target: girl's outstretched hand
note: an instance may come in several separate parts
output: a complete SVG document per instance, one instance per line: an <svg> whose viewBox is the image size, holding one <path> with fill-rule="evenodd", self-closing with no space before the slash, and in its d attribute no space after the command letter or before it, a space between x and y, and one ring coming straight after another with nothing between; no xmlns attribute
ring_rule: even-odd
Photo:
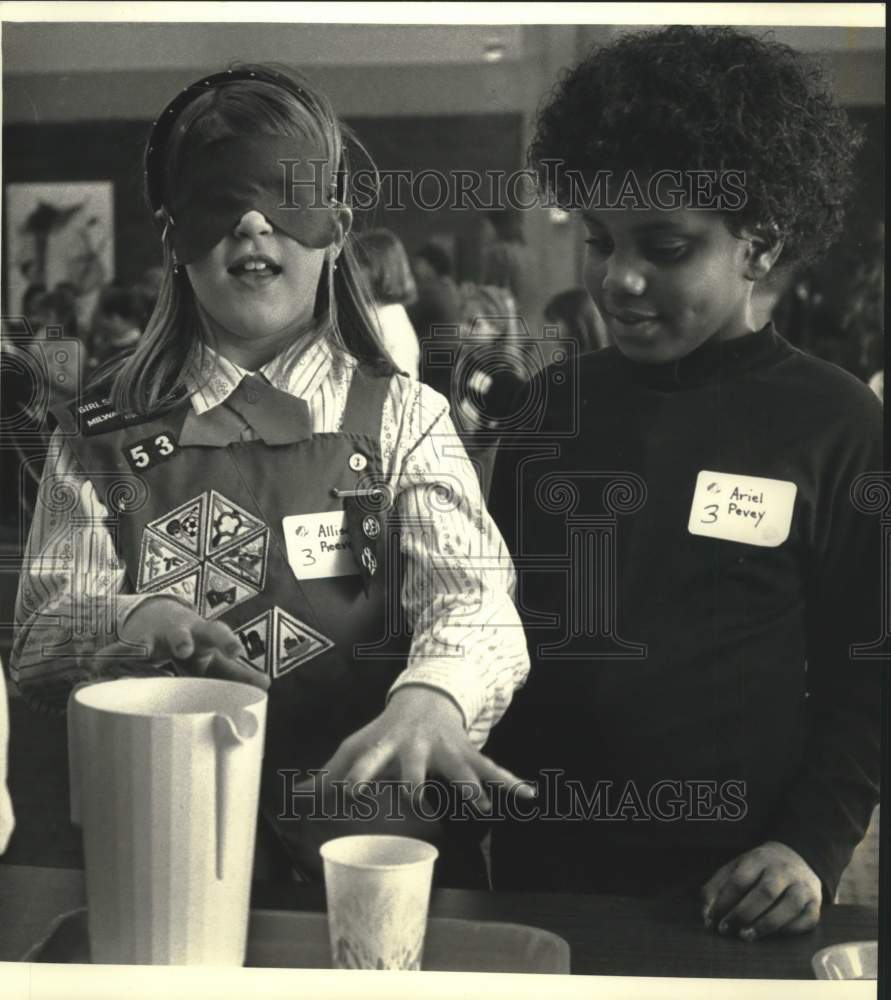
<svg viewBox="0 0 891 1000"><path fill-rule="evenodd" d="M193 609L175 599L159 595L146 601L128 616L120 631L120 638L126 642L146 646L148 658L155 660L171 660L183 674L243 682L267 690L270 682L266 674L254 669L243 657L243 646L232 630L221 621L207 621Z"/></svg>
<svg viewBox="0 0 891 1000"><path fill-rule="evenodd" d="M519 796L527 799L536 796L534 786L488 758L472 745L465 729L462 714L455 703L441 691L419 685L402 687L393 694L385 710L370 723L344 741L323 769L323 781L345 781L348 786L386 775L396 778L413 789L432 776L461 784L464 795L475 800L480 809L487 810L491 805L484 783L493 783L504 786Z"/></svg>

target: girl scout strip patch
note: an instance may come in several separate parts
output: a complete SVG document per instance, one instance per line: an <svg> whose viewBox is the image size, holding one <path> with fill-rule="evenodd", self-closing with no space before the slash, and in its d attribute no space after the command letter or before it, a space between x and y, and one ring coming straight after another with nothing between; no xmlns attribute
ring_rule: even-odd
<svg viewBox="0 0 891 1000"><path fill-rule="evenodd" d="M789 481L704 470L698 473L688 526L691 534L765 547L778 547L789 537L798 485Z"/></svg>

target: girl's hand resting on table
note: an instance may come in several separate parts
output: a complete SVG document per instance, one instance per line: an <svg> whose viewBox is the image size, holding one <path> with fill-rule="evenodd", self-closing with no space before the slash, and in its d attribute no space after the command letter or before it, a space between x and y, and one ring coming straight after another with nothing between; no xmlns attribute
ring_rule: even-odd
<svg viewBox="0 0 891 1000"><path fill-rule="evenodd" d="M242 659L244 652L242 644L232 630L221 621L207 621L193 609L172 598L159 596L146 601L128 616L120 631L120 638L127 643L145 645L148 658L155 660L170 660L183 674L243 682L267 690L270 682L266 674L255 669Z"/></svg>
<svg viewBox="0 0 891 1000"><path fill-rule="evenodd" d="M707 927L716 926L720 934L735 934L748 941L777 934L803 933L815 927L819 919L822 899L822 885L820 879L803 858L784 843L769 841L722 866L702 888L703 918Z"/></svg>
<svg viewBox="0 0 891 1000"><path fill-rule="evenodd" d="M506 785L522 798L533 798L536 794L533 786L497 764L474 748L465 729L462 713L450 698L438 690L418 685L402 687L393 694L383 712L370 723L346 739L325 766L323 781L347 781L347 787L361 781L371 781L385 772L414 788L431 776L462 784L482 810L491 806L482 782L491 782Z"/></svg>

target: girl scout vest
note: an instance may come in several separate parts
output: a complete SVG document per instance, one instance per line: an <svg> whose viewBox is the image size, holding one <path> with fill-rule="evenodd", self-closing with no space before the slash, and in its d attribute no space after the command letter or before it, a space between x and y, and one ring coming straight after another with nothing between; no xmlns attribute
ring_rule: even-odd
<svg viewBox="0 0 891 1000"><path fill-rule="evenodd" d="M313 434L307 402L275 389L260 375L246 377L226 402L197 417L187 397L160 416L146 418L116 412L100 391L57 414L63 432L109 513L109 525L133 593L178 595L207 619L224 621L241 640L246 660L270 677L263 799L275 810L282 801L282 771L320 769L344 739L382 712L389 686L405 664L409 642L407 630L399 625L400 583L398 535L392 523L392 496L385 481L378 433L390 378L359 367L354 372L340 432ZM246 424L255 440L243 440Z"/></svg>

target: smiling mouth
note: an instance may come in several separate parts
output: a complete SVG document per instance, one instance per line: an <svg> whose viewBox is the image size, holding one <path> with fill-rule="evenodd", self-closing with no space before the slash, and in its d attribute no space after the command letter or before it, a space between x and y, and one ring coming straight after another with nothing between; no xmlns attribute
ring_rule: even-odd
<svg viewBox="0 0 891 1000"><path fill-rule="evenodd" d="M232 277L253 279L274 277L282 273L282 267L270 258L259 256L247 256L238 259L226 269Z"/></svg>

